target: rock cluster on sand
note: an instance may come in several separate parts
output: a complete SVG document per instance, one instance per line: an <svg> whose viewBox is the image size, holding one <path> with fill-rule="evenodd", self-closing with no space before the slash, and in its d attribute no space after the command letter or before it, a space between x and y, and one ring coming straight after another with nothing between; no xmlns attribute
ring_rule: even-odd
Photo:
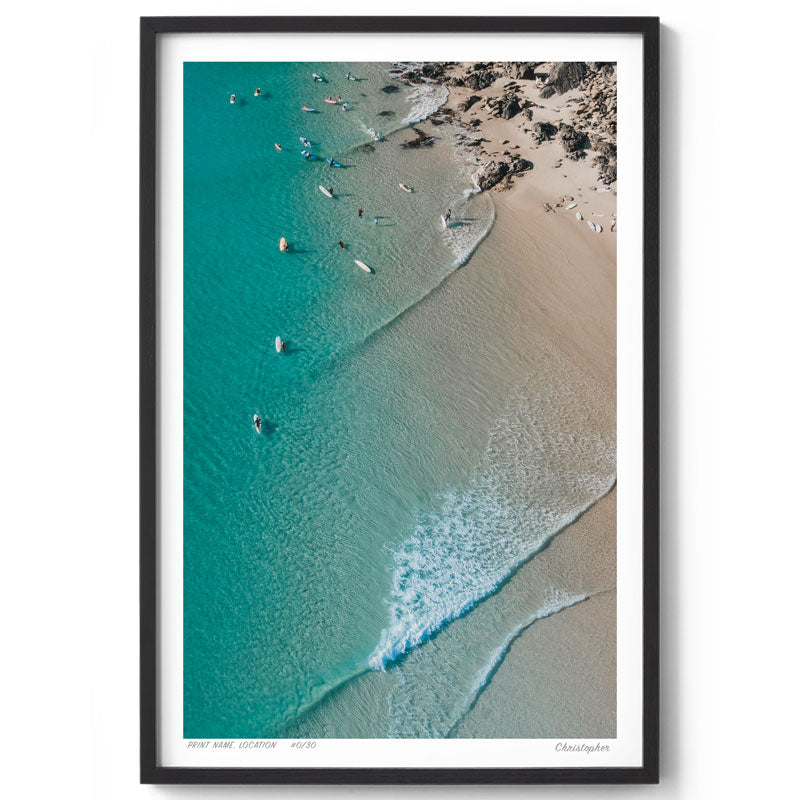
<svg viewBox="0 0 800 800"><path fill-rule="evenodd" d="M512 176L531 170L533 166L531 162L515 154L509 156L502 161L491 161L482 165L477 178L478 186L484 191L494 187L503 188L510 188Z"/></svg>
<svg viewBox="0 0 800 800"><path fill-rule="evenodd" d="M450 62L405 66L392 72L397 78L408 83L434 82L471 89L472 93L461 90L458 104L435 112L427 120L433 125L441 125L453 119L466 131L475 130L471 137L466 132L460 143L487 158L480 145L487 141L479 134L482 121L475 116L475 108L497 119L524 120L523 125L511 123L510 132L516 127L539 145L554 141L552 146L564 151L552 166L556 169L562 168L562 159L578 161L589 156L601 182L607 185L616 182L616 155L617 73L615 64L603 62L510 62L489 61L472 63ZM484 162L477 179L480 189L509 188L513 177L531 169L533 164L511 151L520 149L520 143L503 139L505 160ZM413 127L415 138L401 145L407 148L427 147L433 144L436 139ZM559 98L539 106L534 100L540 97L544 100Z"/></svg>
<svg viewBox="0 0 800 800"><path fill-rule="evenodd" d="M602 182L608 185L616 181L617 177L617 164L616 145L611 142L603 141L595 145L594 149L597 153L592 163L597 166L601 177Z"/></svg>
<svg viewBox="0 0 800 800"><path fill-rule="evenodd" d="M464 78L464 85L474 90L481 90L487 88L493 84L497 75L489 70L484 69L472 72L468 76Z"/></svg>
<svg viewBox="0 0 800 800"><path fill-rule="evenodd" d="M545 99L552 97L556 93L562 94L580 86L589 71L586 62L553 62L548 74L549 81L541 92L541 97Z"/></svg>
<svg viewBox="0 0 800 800"><path fill-rule="evenodd" d="M503 64L506 74L515 79L532 80L536 78L536 66L544 62L504 62Z"/></svg>
<svg viewBox="0 0 800 800"><path fill-rule="evenodd" d="M575 161L586 156L585 150L590 146L589 137L582 131L578 130L572 126L561 122L558 128L557 137L564 149L566 158Z"/></svg>
<svg viewBox="0 0 800 800"><path fill-rule="evenodd" d="M401 72L399 74L402 79L415 84L423 83L427 80L440 80L445 78L445 68L452 62L424 62L418 69ZM397 74L399 70L392 70L393 73Z"/></svg>
<svg viewBox="0 0 800 800"><path fill-rule="evenodd" d="M415 138L409 141L402 143L401 147L409 149L418 148L424 146L430 146L434 144L435 137L428 136L425 132L416 127L411 129L415 134Z"/></svg>
<svg viewBox="0 0 800 800"><path fill-rule="evenodd" d="M531 135L536 142L540 142L553 139L559 129L556 126L548 122L536 122L531 129Z"/></svg>

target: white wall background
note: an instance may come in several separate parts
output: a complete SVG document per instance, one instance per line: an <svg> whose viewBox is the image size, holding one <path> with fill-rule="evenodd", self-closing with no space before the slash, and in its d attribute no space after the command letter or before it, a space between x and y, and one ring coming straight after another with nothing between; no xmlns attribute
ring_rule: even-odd
<svg viewBox="0 0 800 800"><path fill-rule="evenodd" d="M0 71L2 119L0 338L2 345L2 554L0 579L3 637L0 743L6 796L16 798L150 798L470 796L733 798L796 796L798 728L797 651L798 485L798 357L797 156L796 5L688 0L484 4L471 0L434 7L420 0L404 0L407 13L650 14L662 15L663 291L663 780L660 787L420 788L286 788L142 787L138 785L137 501L137 249L138 15L146 14L397 12L399 3L304 3L116 2L43 0L4 8Z"/></svg>

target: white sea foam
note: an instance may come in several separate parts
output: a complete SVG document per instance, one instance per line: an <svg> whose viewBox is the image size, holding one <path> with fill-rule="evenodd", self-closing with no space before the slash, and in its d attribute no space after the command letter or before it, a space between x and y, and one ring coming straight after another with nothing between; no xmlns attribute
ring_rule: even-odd
<svg viewBox="0 0 800 800"><path fill-rule="evenodd" d="M616 453L613 429L608 420L593 419L593 387L574 383L561 386L556 394L544 396L536 391L532 380L515 390L503 415L492 428L482 465L467 488L442 495L435 511L419 515L413 534L395 550L390 597L386 600L390 619L367 663L374 669L382 669L495 591L517 567L529 559L554 536L612 488L615 481Z"/></svg>
<svg viewBox="0 0 800 800"><path fill-rule="evenodd" d="M490 232L495 220L495 210L494 205L488 194L477 199L475 190L468 188L463 192L463 200L455 203L455 213L452 225L443 231L445 239L455 258L455 264L461 267L465 264ZM469 222L464 223L460 220L465 217L471 218Z"/></svg>
<svg viewBox="0 0 800 800"><path fill-rule="evenodd" d="M474 704L478 696L483 690L496 672L514 641L528 628L536 622L560 612L587 599L590 595L584 594L575 594L552 588L549 592L545 603L542 607L514 628L506 637L503 642L492 654L490 659L484 668L478 675L469 696L465 701L465 709L469 710Z"/></svg>
<svg viewBox="0 0 800 800"><path fill-rule="evenodd" d="M425 119L446 103L449 96L449 92L446 86L436 83L421 83L414 88L407 97L407 101L412 105L403 122L407 124L415 124Z"/></svg>

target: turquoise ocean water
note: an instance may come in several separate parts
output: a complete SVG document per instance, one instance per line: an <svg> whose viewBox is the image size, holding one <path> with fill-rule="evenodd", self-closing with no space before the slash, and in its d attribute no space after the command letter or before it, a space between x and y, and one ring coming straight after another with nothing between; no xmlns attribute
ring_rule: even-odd
<svg viewBox="0 0 800 800"><path fill-rule="evenodd" d="M404 149L409 127L443 103L447 91L437 85L410 87L391 81L390 64L186 63L184 77L184 734L188 737L373 736L444 736L452 733L521 625L583 599L579 593L549 593L534 609L514 607L512 573L552 535L612 485L614 470L614 441L589 419L585 434L566 438L561 422L594 390L575 379L556 405L537 396L536 366L514 350L490 359L485 337L507 335L511 319L502 286L476 300L458 291L458 277L471 267L470 257L493 225L492 199L475 191L469 162L454 144L451 126L421 126L439 138L431 149ZM300 136L309 138L316 161L303 158ZM349 111L322 102L330 94L348 101ZM438 217L451 207L454 226L444 231ZM538 369L553 372L555 361L542 355ZM261 435L251 426L254 412L265 420ZM287 340L286 353L275 353L275 336ZM334 200L323 196L318 185L334 186ZM353 259L366 261L375 274L360 271ZM279 238L289 240L290 252L279 253ZM330 168L326 155L344 165Z"/></svg>

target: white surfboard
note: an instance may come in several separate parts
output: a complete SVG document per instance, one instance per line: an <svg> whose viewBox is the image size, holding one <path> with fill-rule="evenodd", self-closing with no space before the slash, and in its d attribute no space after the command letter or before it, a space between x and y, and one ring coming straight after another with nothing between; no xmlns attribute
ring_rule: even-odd
<svg viewBox="0 0 800 800"><path fill-rule="evenodd" d="M593 221L587 220L587 224L590 228L592 231L596 231L596 225Z"/></svg>
<svg viewBox="0 0 800 800"><path fill-rule="evenodd" d="M574 208L577 207L577 203L572 203L565 207L569 210Z"/></svg>
<svg viewBox="0 0 800 800"><path fill-rule="evenodd" d="M575 213L576 218L580 221L583 220L583 217L580 211L579 211Z"/></svg>
<svg viewBox="0 0 800 800"><path fill-rule="evenodd" d="M281 237L279 244L279 249L281 252L285 252L289 250L289 245L287 241L284 237Z"/></svg>
<svg viewBox="0 0 800 800"><path fill-rule="evenodd" d="M449 228L448 227L448 222L444 215L441 216L442 226L445 229Z"/></svg>
<svg viewBox="0 0 800 800"><path fill-rule="evenodd" d="M282 349L283 342L280 336L276 336L275 342L275 346L276 352L280 353Z"/></svg>
<svg viewBox="0 0 800 800"><path fill-rule="evenodd" d="M354 263L360 268L366 272L371 273L373 272L373 270L363 262L359 260L355 260Z"/></svg>
<svg viewBox="0 0 800 800"><path fill-rule="evenodd" d="M403 183L399 183L399 187L405 191L411 194L412 190L410 187Z"/></svg>
<svg viewBox="0 0 800 800"><path fill-rule="evenodd" d="M257 414L253 414L253 421L254 429L255 427L257 433L261 434L261 422L259 419Z"/></svg>
<svg viewBox="0 0 800 800"><path fill-rule="evenodd" d="M319 190L328 197L332 199L333 195L328 189L321 185L320 184L319 189Z"/></svg>

